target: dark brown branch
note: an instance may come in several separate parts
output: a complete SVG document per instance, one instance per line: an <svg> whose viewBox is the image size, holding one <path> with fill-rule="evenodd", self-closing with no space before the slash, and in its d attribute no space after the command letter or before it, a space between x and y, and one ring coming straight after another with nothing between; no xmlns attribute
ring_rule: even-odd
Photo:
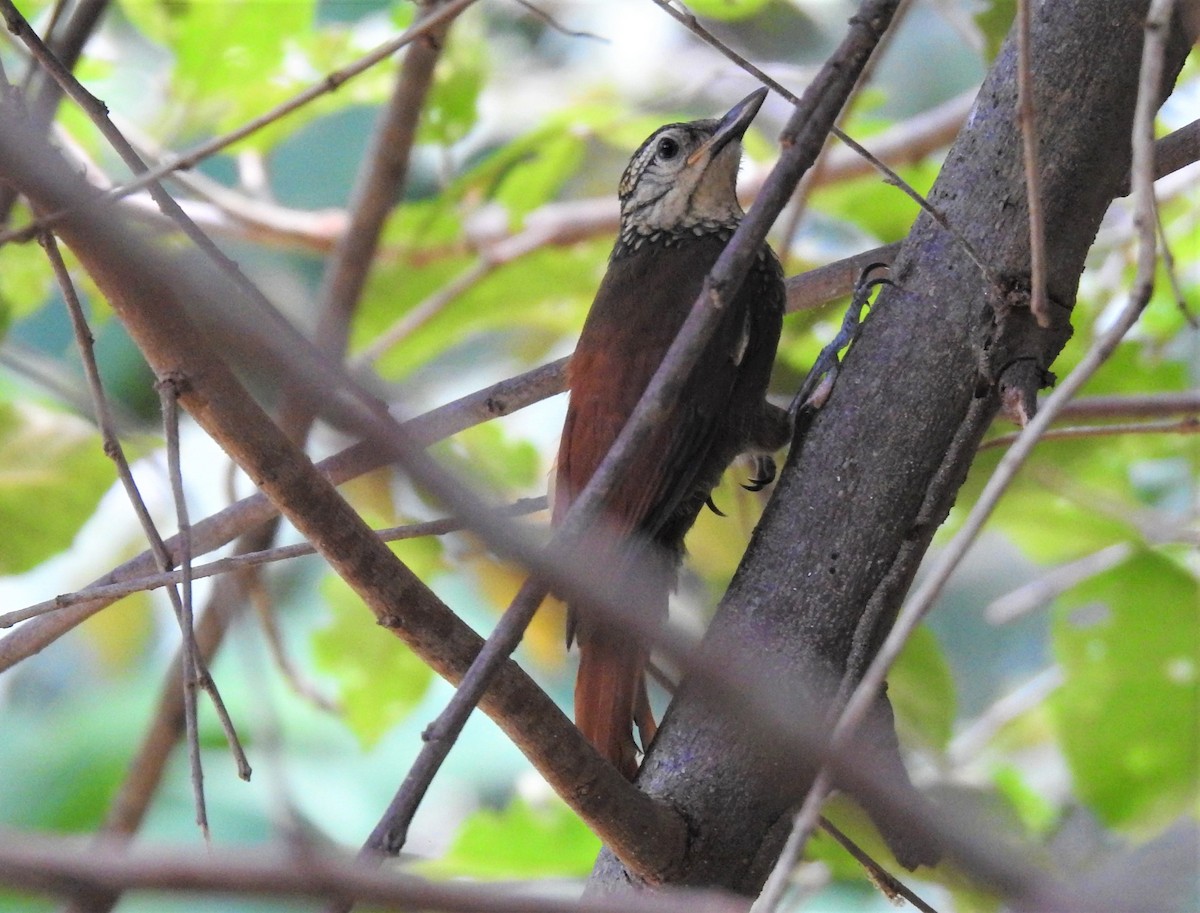
<svg viewBox="0 0 1200 913"><path fill-rule="evenodd" d="M128 891L144 891L272 898L322 900L353 898L387 909L444 911L448 913L744 913L745 901L716 891L679 889L616 902L550 897L544 889L509 883L436 882L410 875L368 871L347 858L294 847L282 852L240 849L209 852L128 850L111 845L80 847L76 839L19 833L8 830L0 832L0 882L17 889L61 897L82 899Z"/></svg>
<svg viewBox="0 0 1200 913"><path fill-rule="evenodd" d="M1200 118L1156 141L1154 153L1156 179L1164 177L1200 160ZM1131 190L1128 176L1115 194L1120 197L1127 196Z"/></svg>
<svg viewBox="0 0 1200 913"><path fill-rule="evenodd" d="M184 718L196 823L207 845L211 840L204 789L198 726L197 693L201 662L195 642L192 590L190 531L186 499L184 494L179 442L179 390L174 378L160 379L157 385L162 407L169 478L176 512L181 555L180 607L178 617L181 633L181 646Z"/></svg>
<svg viewBox="0 0 1200 913"><path fill-rule="evenodd" d="M1184 414L1200 415L1200 389L1180 392L1080 397L1066 404L1060 412L1061 418L1075 418L1090 419L1128 417L1153 417Z"/></svg>

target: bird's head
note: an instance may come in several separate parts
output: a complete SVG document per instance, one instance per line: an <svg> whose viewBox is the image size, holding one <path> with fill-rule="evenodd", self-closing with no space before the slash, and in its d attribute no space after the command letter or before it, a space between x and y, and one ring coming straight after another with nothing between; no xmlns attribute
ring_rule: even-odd
<svg viewBox="0 0 1200 913"><path fill-rule="evenodd" d="M736 179L741 157L741 139L763 102L768 90L764 88L753 92L720 118L665 125L654 132L635 153L624 173L619 188L622 234L632 231L646 235L704 225L734 226L744 214L736 198Z"/></svg>

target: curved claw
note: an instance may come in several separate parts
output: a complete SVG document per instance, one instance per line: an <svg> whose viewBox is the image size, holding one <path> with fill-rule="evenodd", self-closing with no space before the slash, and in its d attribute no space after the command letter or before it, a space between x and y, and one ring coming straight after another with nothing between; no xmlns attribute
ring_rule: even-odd
<svg viewBox="0 0 1200 913"><path fill-rule="evenodd" d="M890 263L882 261L877 261L869 264L861 270L855 287L861 286L866 282L871 273L878 269L882 269L890 271L891 267ZM891 280L884 277L882 277L871 282L882 282L891 284Z"/></svg>
<svg viewBox="0 0 1200 913"><path fill-rule="evenodd" d="M715 514L721 517L726 517L727 515L716 506L710 494L705 501L705 505Z"/></svg>
<svg viewBox="0 0 1200 913"><path fill-rule="evenodd" d="M756 455L754 459L754 475L742 486L745 490L753 492L761 491L776 479L776 462L770 455Z"/></svg>

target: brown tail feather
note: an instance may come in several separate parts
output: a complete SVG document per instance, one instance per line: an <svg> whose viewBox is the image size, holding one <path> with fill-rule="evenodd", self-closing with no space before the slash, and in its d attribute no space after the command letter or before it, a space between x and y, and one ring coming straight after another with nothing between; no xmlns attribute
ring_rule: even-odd
<svg viewBox="0 0 1200 913"><path fill-rule="evenodd" d="M637 750L632 733L635 717L645 739L647 720L652 733L653 721L645 691L644 671L647 658L645 651L625 638L595 631L592 636L580 639L580 662L575 690L575 723L592 745L629 779L633 779L637 770Z"/></svg>

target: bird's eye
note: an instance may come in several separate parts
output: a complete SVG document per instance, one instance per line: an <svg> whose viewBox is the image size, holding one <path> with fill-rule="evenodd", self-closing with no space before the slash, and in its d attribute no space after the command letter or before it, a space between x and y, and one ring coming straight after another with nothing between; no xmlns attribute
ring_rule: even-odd
<svg viewBox="0 0 1200 913"><path fill-rule="evenodd" d="M669 137L665 137L659 140L657 147L657 152L658 156L661 160L668 161L674 158L679 152L680 148L679 143L674 139Z"/></svg>

